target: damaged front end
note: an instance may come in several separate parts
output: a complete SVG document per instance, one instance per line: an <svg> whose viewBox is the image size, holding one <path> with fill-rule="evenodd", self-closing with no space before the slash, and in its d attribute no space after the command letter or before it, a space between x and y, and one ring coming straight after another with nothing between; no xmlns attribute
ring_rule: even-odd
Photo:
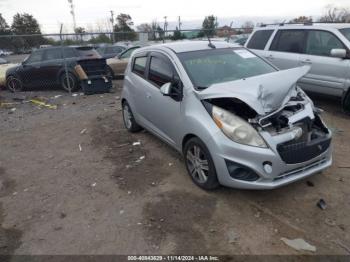
<svg viewBox="0 0 350 262"><path fill-rule="evenodd" d="M230 93L215 90L222 95L213 95L214 90L209 91L201 97L204 105L216 124L229 139L243 145L253 146L259 148L267 148L272 150L281 163L272 162L267 158L262 160L262 173L268 177L272 173L272 169L278 167L274 172L272 179L277 180L294 174L301 173L308 167L326 160L326 154L330 155L329 151L331 146L331 133L320 117L320 112L308 97L295 83L306 72L299 69L287 71L294 76L294 80L289 76L289 83L277 91L268 90L268 77L264 77L260 83L258 78L253 81L257 87L254 91L250 90L251 94L257 92L255 102L252 95L247 96L234 92L241 90L247 93L246 89L251 88L252 81L245 87L240 82L236 91L233 85ZM250 179L253 175L249 166L243 169L238 161L233 166L238 170L244 170L244 174L250 173ZM271 77L275 80L278 75L285 74L282 70ZM237 180L237 176L233 176L231 171L230 176ZM253 181L244 177L244 181ZM264 99L262 94L268 94ZM256 174L255 179L260 179ZM274 100L273 91L276 95ZM261 88L266 90L261 92ZM281 83L281 79L277 82Z"/></svg>

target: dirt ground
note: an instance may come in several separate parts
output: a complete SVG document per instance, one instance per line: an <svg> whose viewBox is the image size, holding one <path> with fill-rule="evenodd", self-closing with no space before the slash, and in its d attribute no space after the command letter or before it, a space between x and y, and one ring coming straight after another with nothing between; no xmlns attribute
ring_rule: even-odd
<svg viewBox="0 0 350 262"><path fill-rule="evenodd" d="M187 174L181 155L146 131L132 135L123 128L120 100L122 81L118 80L113 93L89 96L78 95L74 97L61 91L36 91L14 94L0 91L1 102L19 103L0 110L0 254L185 254L350 254L350 144L350 118L340 112L339 101L315 97L315 103L325 110L323 118L334 133L334 164L329 170L297 183L273 191L247 191L225 188L210 192L205 192L194 185ZM289 239L302 238L317 248L316 253L295 251L281 241L282 236ZM58 105L58 109L41 108L31 103L20 103L21 98L27 99L35 96L50 98L49 103ZM328 204L324 211L315 204L322 198ZM141 142L141 146L132 146L137 141Z"/></svg>

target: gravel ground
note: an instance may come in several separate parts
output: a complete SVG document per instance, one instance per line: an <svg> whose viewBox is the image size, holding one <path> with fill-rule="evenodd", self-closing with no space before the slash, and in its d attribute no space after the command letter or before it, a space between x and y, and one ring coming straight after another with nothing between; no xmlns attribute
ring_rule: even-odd
<svg viewBox="0 0 350 262"><path fill-rule="evenodd" d="M334 165L327 171L291 185L273 191L247 191L225 188L210 192L205 192L194 185L187 174L181 155L146 131L131 135L123 128L119 98L122 81L115 81L115 91L109 94L87 96L79 95L74 97L60 91L35 91L16 94L0 91L1 102L19 103L0 108L0 254L177 254L349 254L350 249L350 186L350 131L350 119L339 111L339 101L315 97L315 103L326 110L323 117L334 133ZM302 238L317 248L316 252L296 251L281 241L282 236L289 239ZM48 102L57 105L57 109L41 108L31 103L20 103L22 98L26 100L34 97L49 98ZM324 211L315 205L322 197L328 204ZM137 141L141 142L141 146L132 146Z"/></svg>

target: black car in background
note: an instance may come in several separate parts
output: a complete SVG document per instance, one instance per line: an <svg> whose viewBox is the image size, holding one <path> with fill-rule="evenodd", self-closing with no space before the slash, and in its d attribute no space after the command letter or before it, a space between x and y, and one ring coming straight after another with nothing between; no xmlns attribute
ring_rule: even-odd
<svg viewBox="0 0 350 262"><path fill-rule="evenodd" d="M97 47L97 51L103 58L107 59L115 57L121 53L128 48L124 47L126 46L118 45L108 45L106 46L102 46L98 48Z"/></svg>
<svg viewBox="0 0 350 262"><path fill-rule="evenodd" d="M49 48L37 49L24 61L20 64L7 70L6 75L6 84L9 90L13 92L22 90L26 88L55 87L59 86L68 91L76 91L80 86L81 75L82 70L87 68L93 73L103 74L107 75L107 71L106 60L102 58L93 47L51 47Z"/></svg>

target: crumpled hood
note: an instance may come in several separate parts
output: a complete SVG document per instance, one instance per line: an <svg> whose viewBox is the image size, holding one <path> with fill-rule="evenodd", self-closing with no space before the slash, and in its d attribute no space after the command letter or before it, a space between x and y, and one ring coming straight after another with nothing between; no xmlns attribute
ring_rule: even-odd
<svg viewBox="0 0 350 262"><path fill-rule="evenodd" d="M291 97L296 94L295 85L300 78L307 74L310 69L310 66L304 66L291 69L273 72L273 73L266 74L239 80L216 84L212 85L205 90L196 92L197 96L201 99L224 98L236 98L244 102L257 112L260 115L265 115L281 107L290 100Z"/></svg>

